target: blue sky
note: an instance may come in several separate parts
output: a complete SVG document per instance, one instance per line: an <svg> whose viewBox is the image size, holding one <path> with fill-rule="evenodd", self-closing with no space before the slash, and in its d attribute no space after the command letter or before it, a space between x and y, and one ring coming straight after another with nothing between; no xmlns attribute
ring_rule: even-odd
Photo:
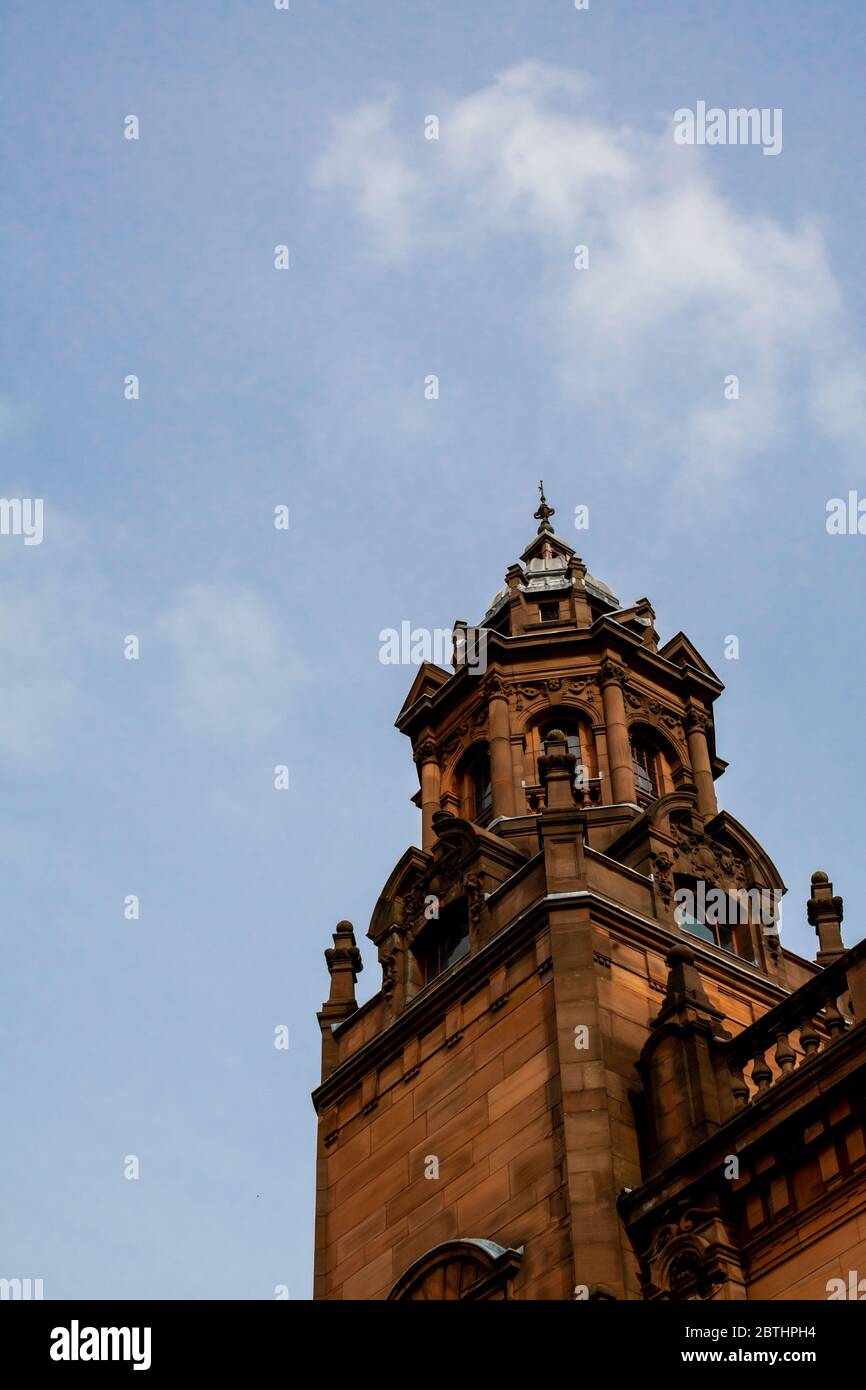
<svg viewBox="0 0 866 1390"><path fill-rule="evenodd" d="M758 835L790 886L783 922L789 946L815 955L803 907L812 870L825 868L847 900L846 940L857 940L866 889L861 827L864 537L826 534L827 500L866 487L863 244L866 15L853 3L612 4L613 0L429 4L246 0L53 5L2 6L3 328L0 412L4 497L44 498L44 543L0 536L0 775L2 779L2 1276L43 1278L46 1297L271 1298L277 1284L306 1299L311 1282L317 1010L328 988L322 952L338 919L349 916L361 937L388 871L419 830L409 749L392 725L414 672L378 662L380 629L477 620L534 529L535 483L543 475L558 529L625 601L648 594L663 638L684 629L728 684L717 711L722 804ZM783 109L783 148L674 146L672 113L697 104ZM568 530L579 504L590 507L589 532ZM367 942L361 998L377 987ZM275 764L290 767L289 792L272 789ZM140 895L140 920L123 919L126 895ZM590 269L574 269L574 245L590 246ZM140 637L140 660L123 660L126 635ZM127 374L140 376L140 400L123 399ZM277 244L290 246L290 270L274 270ZM127 1154L139 1156L140 1180L123 1179ZM725 375L739 376L739 400L724 400ZM126 115L139 117L140 140L123 139ZM290 507L289 531L272 526L278 504ZM272 1046L279 1024L290 1028L289 1051ZM439 400L424 399L427 375L440 377ZM429 114L440 119L439 141L423 138ZM722 655L730 634L740 638L739 661Z"/></svg>

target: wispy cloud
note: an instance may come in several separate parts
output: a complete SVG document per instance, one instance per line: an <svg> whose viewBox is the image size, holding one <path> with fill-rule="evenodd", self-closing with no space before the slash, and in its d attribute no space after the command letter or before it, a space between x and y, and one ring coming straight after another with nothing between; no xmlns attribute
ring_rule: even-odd
<svg viewBox="0 0 866 1390"><path fill-rule="evenodd" d="M117 671L124 669L124 641L132 633L140 641L139 680L125 686L121 703L158 729L168 716L185 735L223 742L227 749L246 748L278 729L291 715L290 701L298 684L310 678L308 663L300 656L273 607L253 589L237 583L188 582L134 605L136 616L131 621L128 600L101 569L112 548L102 550L81 520L48 504L43 545L25 548L19 536L0 536L0 574L4 599L0 609L0 762L50 769L52 758L74 746L76 728L99 729L106 711L118 711Z"/></svg>
<svg viewBox="0 0 866 1390"><path fill-rule="evenodd" d="M344 186L351 189L363 216L378 230L381 241L388 254L401 256L407 251L413 214L417 213L415 202L421 191L421 180L401 153L398 137L391 127L391 98L383 102L362 106L345 118L335 118L332 141L327 151L317 163L313 182L324 191Z"/></svg>
<svg viewBox="0 0 866 1390"><path fill-rule="evenodd" d="M742 210L722 190L712 161L719 151L675 146L670 123L659 119L651 132L616 126L600 119L588 81L532 61L504 71L487 87L451 102L440 112L440 146L431 160L420 129L398 127L393 100L340 118L315 173L320 185L349 197L380 255L414 267L435 247L455 259L489 254L497 237L518 235L535 267L508 287L518 321L521 301L545 328L537 338L563 393L586 411L616 409L639 447L643 466L680 485L733 476L745 459L807 424L836 444L861 450L866 438L866 360L851 331L817 221L789 227L761 210ZM588 247L589 269L572 268L576 245ZM737 377L738 399L726 396L726 378Z"/></svg>

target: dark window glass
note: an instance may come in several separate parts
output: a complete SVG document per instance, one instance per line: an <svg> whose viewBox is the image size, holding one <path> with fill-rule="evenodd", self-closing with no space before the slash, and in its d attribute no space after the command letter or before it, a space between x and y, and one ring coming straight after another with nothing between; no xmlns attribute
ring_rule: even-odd
<svg viewBox="0 0 866 1390"><path fill-rule="evenodd" d="M638 795L645 798L656 799L658 795L658 787L656 765L656 755L650 745L642 741L632 741L632 762L636 788Z"/></svg>
<svg viewBox="0 0 866 1390"><path fill-rule="evenodd" d="M559 620L560 612L560 606L558 602L542 602L539 606L540 618L541 622L554 622Z"/></svg>
<svg viewBox="0 0 866 1390"><path fill-rule="evenodd" d="M486 753L477 758L472 766L470 774L472 788L473 810L473 818L477 819L490 810L492 803L492 787L491 782L490 759Z"/></svg>
<svg viewBox="0 0 866 1390"><path fill-rule="evenodd" d="M682 912L678 923L689 933L712 944L717 944L713 928L689 913Z"/></svg>
<svg viewBox="0 0 866 1390"><path fill-rule="evenodd" d="M442 912L439 919L431 921L424 929L413 948L422 968L426 984L457 963L467 955L470 948L467 903L465 898L447 906Z"/></svg>
<svg viewBox="0 0 866 1390"><path fill-rule="evenodd" d="M437 974L444 971L468 954L469 948L468 924L464 922L459 924L453 924L441 937L435 957Z"/></svg>
<svg viewBox="0 0 866 1390"><path fill-rule="evenodd" d="M737 919L734 899L726 898L724 907L718 902L716 885L704 883L702 895L696 880L678 877L676 881L677 894L675 914L678 924L690 934L735 954L742 954L751 959L751 947L744 951L739 951L735 928ZM706 903L706 917L700 915L702 903ZM688 899L684 899L682 894L685 889L690 895Z"/></svg>

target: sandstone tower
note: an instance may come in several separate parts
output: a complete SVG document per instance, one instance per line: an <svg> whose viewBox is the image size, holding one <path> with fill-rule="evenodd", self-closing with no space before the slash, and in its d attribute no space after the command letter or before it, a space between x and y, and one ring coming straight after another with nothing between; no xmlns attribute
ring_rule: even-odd
<svg viewBox="0 0 866 1390"><path fill-rule="evenodd" d="M661 645L648 599L624 606L554 531L542 489L537 534L508 573L477 630L457 624L454 670L422 664L397 719L418 766L421 848L406 849L383 888L368 929L382 968L381 989L359 1008L354 989L361 962L351 923L338 923L327 957L331 992L321 1011L322 1081L314 1095L319 1129L315 1293L317 1299L575 1299L827 1297L808 1284L826 1270L826 1232L849 1232L833 1246L841 1266L858 1241L857 1214L866 1208L862 1036L866 1002L860 950L845 953L840 931L842 905L824 874L815 874L808 914L820 937L817 965L784 949L774 918L757 909L785 892L777 868L751 832L717 804L716 781L726 766L716 747L713 711L723 683L681 631ZM712 895L746 910L712 914L703 908Z"/></svg>

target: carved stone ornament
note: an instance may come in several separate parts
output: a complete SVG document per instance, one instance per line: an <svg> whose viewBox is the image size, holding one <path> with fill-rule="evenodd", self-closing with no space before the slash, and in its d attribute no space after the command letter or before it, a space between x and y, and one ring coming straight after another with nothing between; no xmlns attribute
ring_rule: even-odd
<svg viewBox="0 0 866 1390"><path fill-rule="evenodd" d="M518 713L523 710L526 703L531 704L537 699L541 692L538 686L528 684L524 684L517 682L512 686L515 704L515 709Z"/></svg>
<svg viewBox="0 0 866 1390"><path fill-rule="evenodd" d="M485 904L483 888L479 876L474 874L466 877L465 884L469 908L469 920L471 929L476 932L480 923Z"/></svg>
<svg viewBox="0 0 866 1390"><path fill-rule="evenodd" d="M744 1287L742 1266L720 1211L716 1208L704 1209L684 1203L657 1228L642 1260L648 1277L643 1289L644 1297L651 1300L700 1300L713 1298L721 1287L729 1282Z"/></svg>
<svg viewBox="0 0 866 1390"><path fill-rule="evenodd" d="M626 701L632 709L643 714L648 722L662 726L681 742L684 737L684 726L680 717L654 697L648 697L626 688L625 695Z"/></svg>
<svg viewBox="0 0 866 1390"><path fill-rule="evenodd" d="M652 853L651 859L653 870L654 880L658 888L659 894L665 906L670 906L674 896L674 882L672 874L673 862L668 855L663 852Z"/></svg>
<svg viewBox="0 0 866 1390"><path fill-rule="evenodd" d="M460 744L460 739L455 736L451 736L442 746L441 753L441 764L443 768L449 765L453 757L461 745Z"/></svg>
<svg viewBox="0 0 866 1390"><path fill-rule="evenodd" d="M711 726L711 721L708 715L703 711L696 709L691 709L687 711L685 718L685 726L687 731L698 730L704 733L708 732Z"/></svg>
<svg viewBox="0 0 866 1390"><path fill-rule="evenodd" d="M360 973L362 966L361 953L357 946L350 947L328 948L324 952L329 971L338 963L349 963L355 973Z"/></svg>
<svg viewBox="0 0 866 1390"><path fill-rule="evenodd" d="M569 680L566 684L566 693L581 698L586 702L593 705L597 704L597 689L598 683L595 677Z"/></svg>
<svg viewBox="0 0 866 1390"><path fill-rule="evenodd" d="M844 919L844 901L842 896L837 895L825 900L811 897L807 900L807 919L809 924L817 927L819 920L819 914L837 921L841 924Z"/></svg>
<svg viewBox="0 0 866 1390"><path fill-rule="evenodd" d="M491 674L485 682L482 690L483 698L488 701L493 698L507 698L508 691L506 686L501 677L496 674Z"/></svg>
<svg viewBox="0 0 866 1390"><path fill-rule="evenodd" d="M416 764L421 765L428 762L439 762L439 753L436 741L431 737L425 737L419 743L414 752L413 757Z"/></svg>
<svg viewBox="0 0 866 1390"><path fill-rule="evenodd" d="M403 898L403 916L404 926L412 923L423 913L424 903L424 891L421 881L416 881Z"/></svg>
<svg viewBox="0 0 866 1390"><path fill-rule="evenodd" d="M710 840L707 836L689 829L681 824L673 825L677 843L676 857L681 862L678 867L687 869L696 879L712 882L725 879L737 887L747 887L747 866L745 861L726 846Z"/></svg>
<svg viewBox="0 0 866 1390"><path fill-rule="evenodd" d="M430 919L425 915L428 897L436 897L440 909L463 891L463 881L459 873L459 855L452 850L439 855L431 868L419 877L403 897L403 930L410 941Z"/></svg>
<svg viewBox="0 0 866 1390"><path fill-rule="evenodd" d="M381 963L383 972L382 981L382 996L386 1004L390 1004L397 982L397 951L393 947L382 959Z"/></svg>
<svg viewBox="0 0 866 1390"><path fill-rule="evenodd" d="M602 686L612 683L618 683L623 690L627 686L628 675L624 668L618 664L613 662L607 661L602 666L600 672L600 679Z"/></svg>

